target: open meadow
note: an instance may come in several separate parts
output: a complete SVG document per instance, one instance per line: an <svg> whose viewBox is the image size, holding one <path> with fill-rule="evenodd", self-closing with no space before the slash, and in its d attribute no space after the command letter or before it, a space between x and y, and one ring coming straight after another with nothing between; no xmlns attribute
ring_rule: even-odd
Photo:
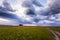
<svg viewBox="0 0 60 40"><path fill-rule="evenodd" d="M49 27L42 27L32 26L34 27L30 26L29 27L27 26L28 27L24 26L0 26L0 40L53 40L53 37L51 32L49 32L47 28Z"/></svg>

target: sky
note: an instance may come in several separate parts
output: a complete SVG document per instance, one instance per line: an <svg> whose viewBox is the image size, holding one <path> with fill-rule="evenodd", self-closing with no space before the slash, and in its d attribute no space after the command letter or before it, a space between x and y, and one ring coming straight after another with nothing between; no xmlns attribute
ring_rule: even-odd
<svg viewBox="0 0 60 40"><path fill-rule="evenodd" d="M36 24L40 26L41 24L42 26L45 25L49 26L47 25L52 26L60 26L59 23L60 25L60 13L59 9L60 11L59 7L60 9L59 3L60 1L58 0L57 1L55 0L51 1L53 0L35 0L37 1L33 0L0 0L0 23L1 25L6 25L19 24ZM29 3L29 4L28 5L28 3ZM56 4L57 4L57 5L56 6ZM5 24L5 23L6 23L7 24Z"/></svg>

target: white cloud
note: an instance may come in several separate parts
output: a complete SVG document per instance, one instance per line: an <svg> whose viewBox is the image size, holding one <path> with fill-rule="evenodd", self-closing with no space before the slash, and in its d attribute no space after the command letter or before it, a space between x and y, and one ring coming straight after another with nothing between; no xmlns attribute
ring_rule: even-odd
<svg viewBox="0 0 60 40"><path fill-rule="evenodd" d="M45 23L54 23L54 21L44 20Z"/></svg>
<svg viewBox="0 0 60 40"><path fill-rule="evenodd" d="M39 15L35 16L40 19L46 19L47 17L48 16Z"/></svg>
<svg viewBox="0 0 60 40"><path fill-rule="evenodd" d="M0 18L0 25L11 25L18 24L16 22L8 19Z"/></svg>
<svg viewBox="0 0 60 40"><path fill-rule="evenodd" d="M52 15L47 19L51 20L55 20L56 18L56 17Z"/></svg>

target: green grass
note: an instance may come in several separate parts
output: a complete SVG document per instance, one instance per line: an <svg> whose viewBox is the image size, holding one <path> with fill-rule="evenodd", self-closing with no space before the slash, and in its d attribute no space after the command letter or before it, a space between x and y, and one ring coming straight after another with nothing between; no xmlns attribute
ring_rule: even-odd
<svg viewBox="0 0 60 40"><path fill-rule="evenodd" d="M22 27L16 26L17 27L7 26L0 26L0 40L52 40L52 39L50 32L45 28L47 27L26 27L20 26Z"/></svg>
<svg viewBox="0 0 60 40"><path fill-rule="evenodd" d="M60 33L60 27L51 27L52 30L59 31Z"/></svg>

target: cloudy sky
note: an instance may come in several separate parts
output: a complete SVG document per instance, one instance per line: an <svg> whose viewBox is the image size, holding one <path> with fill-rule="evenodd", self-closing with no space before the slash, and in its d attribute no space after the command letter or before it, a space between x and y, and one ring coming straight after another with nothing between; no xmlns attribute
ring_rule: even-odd
<svg viewBox="0 0 60 40"><path fill-rule="evenodd" d="M44 25L49 25L53 26L51 25L56 26L60 26L59 23L60 25L60 13L59 9L60 11L60 6L59 2L60 2L59 0L52 0L54 1L50 0L35 0L37 1L33 0L0 0L0 24L2 25L6 25L19 24L31 24Z"/></svg>

